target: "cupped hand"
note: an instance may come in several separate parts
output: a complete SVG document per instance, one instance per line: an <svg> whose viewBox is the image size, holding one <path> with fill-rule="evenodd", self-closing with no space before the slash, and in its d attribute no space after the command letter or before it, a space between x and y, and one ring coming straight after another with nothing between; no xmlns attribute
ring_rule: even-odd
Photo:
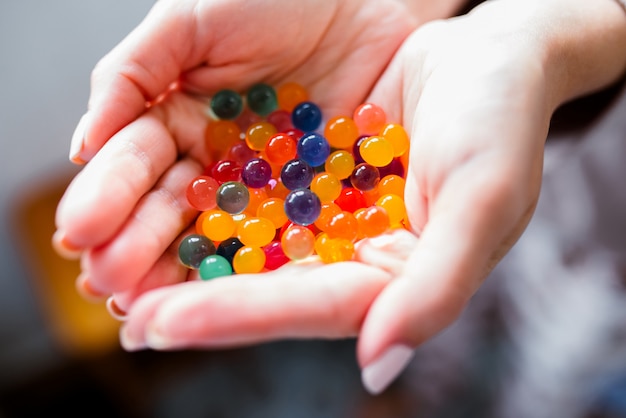
<svg viewBox="0 0 626 418"><path fill-rule="evenodd" d="M164 0L157 2L145 19L131 34L98 63L92 75L92 88L88 112L80 122L73 140L74 158L89 162L72 182L57 209L55 244L62 252L82 253L79 287L93 294L126 293L124 305L148 288L184 281L187 275L175 261L175 240L188 229L196 213L185 203L185 186L210 163L202 133L207 123L206 103L197 98L225 88L242 91L258 81L278 86L285 82L297 82L304 86L326 115L347 114L363 101L401 43L416 24L401 2L394 1L273 1L228 0L184 1Z"/></svg>

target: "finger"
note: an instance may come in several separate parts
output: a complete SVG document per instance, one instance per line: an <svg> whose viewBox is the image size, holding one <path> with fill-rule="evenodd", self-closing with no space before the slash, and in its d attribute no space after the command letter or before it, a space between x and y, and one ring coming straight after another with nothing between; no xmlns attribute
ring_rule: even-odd
<svg viewBox="0 0 626 418"><path fill-rule="evenodd" d="M484 176L479 169L472 173L473 188L461 180L468 177L465 173L450 181L432 206L430 216L417 245L408 258L400 276L386 287L373 304L365 320L358 342L358 357L363 369L363 383L370 392L379 393L399 374L410 359L414 348L452 323L458 316L497 259L501 258L517 238L528 221L533 209L520 203L525 197L506 180L507 176L498 177L489 171Z"/></svg>
<svg viewBox="0 0 626 418"><path fill-rule="evenodd" d="M131 307L126 325L121 332L121 340L124 347L131 350L147 347L158 349L171 349L195 347L209 347L213 348L244 345L285 338L344 338L356 335L366 312L372 301L390 279L390 274L377 268L354 262L343 262L324 265L287 265L269 273L218 278L208 282L194 281L175 286L158 289L143 296Z"/></svg>
<svg viewBox="0 0 626 418"><path fill-rule="evenodd" d="M129 125L114 136L101 151L73 180L59 203L56 213L57 232L55 236L56 247L68 247L75 251L100 245L112 238L132 212L140 198L151 189L167 169L176 161L179 153L188 153L206 161L203 138L206 119L199 104L179 95L171 98L168 107L177 109L176 117L166 117L173 111L155 108Z"/></svg>
<svg viewBox="0 0 626 418"><path fill-rule="evenodd" d="M140 281L176 238L193 220L197 213L186 201L185 187L203 170L196 162L186 159L178 162L167 171L151 191L142 197L120 230L113 239L102 245L86 251L81 261L81 266L88 274L93 287L103 292L114 293L131 289Z"/></svg>
<svg viewBox="0 0 626 418"><path fill-rule="evenodd" d="M148 104L169 89L184 69L190 65L187 61L193 44L194 32L194 25L189 21L194 15L192 8L195 2L181 2L176 8L168 7L169 2L157 2L144 19L128 36L99 61L92 73L88 112L82 123L78 126L73 139L73 149L78 161L89 161L109 138L144 112Z"/></svg>

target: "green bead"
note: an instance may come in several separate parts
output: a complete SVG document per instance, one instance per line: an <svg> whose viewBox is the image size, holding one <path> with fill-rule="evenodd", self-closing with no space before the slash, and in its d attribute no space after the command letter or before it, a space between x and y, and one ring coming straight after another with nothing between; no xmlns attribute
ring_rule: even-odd
<svg viewBox="0 0 626 418"><path fill-rule="evenodd" d="M266 116L278 108L277 96L273 87L269 85L260 83L253 86L248 90L247 97L247 105L251 110L261 116Z"/></svg>
<svg viewBox="0 0 626 418"><path fill-rule="evenodd" d="M203 259L210 255L216 254L216 247L212 240L203 235L197 234L191 234L183 239L179 245L178 252L181 263L186 266L193 269L198 269Z"/></svg>
<svg viewBox="0 0 626 418"><path fill-rule="evenodd" d="M231 275L233 271L231 264L229 263L227 259L219 255L214 254L204 258L200 265L199 270L200 278L203 280L210 280L219 277Z"/></svg>
<svg viewBox="0 0 626 418"><path fill-rule="evenodd" d="M212 112L220 119L232 120L238 117L243 109L243 99L236 91L225 89L217 92L213 97L210 104Z"/></svg>

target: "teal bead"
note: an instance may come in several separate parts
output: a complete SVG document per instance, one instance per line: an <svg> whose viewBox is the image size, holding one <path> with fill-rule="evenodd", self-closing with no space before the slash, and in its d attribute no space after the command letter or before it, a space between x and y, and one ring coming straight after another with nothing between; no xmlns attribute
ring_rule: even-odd
<svg viewBox="0 0 626 418"><path fill-rule="evenodd" d="M273 87L266 84L261 83L254 85L248 90L247 97L247 105L253 112L261 116L267 116L278 107L277 95Z"/></svg>
<svg viewBox="0 0 626 418"><path fill-rule="evenodd" d="M241 113L243 109L243 99L236 91L225 89L217 92L211 100L210 106L214 114L220 119L232 120L237 118Z"/></svg>
<svg viewBox="0 0 626 418"><path fill-rule="evenodd" d="M219 277L228 276L232 274L233 270L231 265L226 258L216 254L205 257L200 265L199 270L200 278L203 280L210 280Z"/></svg>

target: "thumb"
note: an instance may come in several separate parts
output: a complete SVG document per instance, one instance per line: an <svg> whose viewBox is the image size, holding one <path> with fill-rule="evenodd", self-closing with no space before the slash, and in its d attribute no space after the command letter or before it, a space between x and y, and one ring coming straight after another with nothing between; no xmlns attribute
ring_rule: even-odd
<svg viewBox="0 0 626 418"><path fill-rule="evenodd" d="M467 172L447 182L433 203L428 206L429 218L422 229L421 237L410 252L402 269L395 279L389 283L372 304L365 318L358 341L357 352L362 371L363 384L368 391L374 394L380 393L400 374L411 359L415 348L447 327L457 318L490 270L519 236L526 225L535 205L525 206L520 199L521 194L506 181L506 176L483 176L479 173L472 173L472 186L463 183L462 178L467 178ZM406 196L419 196L418 192L407 189Z"/></svg>
<svg viewBox="0 0 626 418"><path fill-rule="evenodd" d="M110 137L144 112L151 102L167 91L176 81L188 63L193 36L193 25L186 21L194 14L185 3L176 8L168 7L168 2L157 2L140 24L103 58L96 65L91 75L91 89L87 112L81 119L73 135L70 150L70 159L77 163L84 163L90 160Z"/></svg>

